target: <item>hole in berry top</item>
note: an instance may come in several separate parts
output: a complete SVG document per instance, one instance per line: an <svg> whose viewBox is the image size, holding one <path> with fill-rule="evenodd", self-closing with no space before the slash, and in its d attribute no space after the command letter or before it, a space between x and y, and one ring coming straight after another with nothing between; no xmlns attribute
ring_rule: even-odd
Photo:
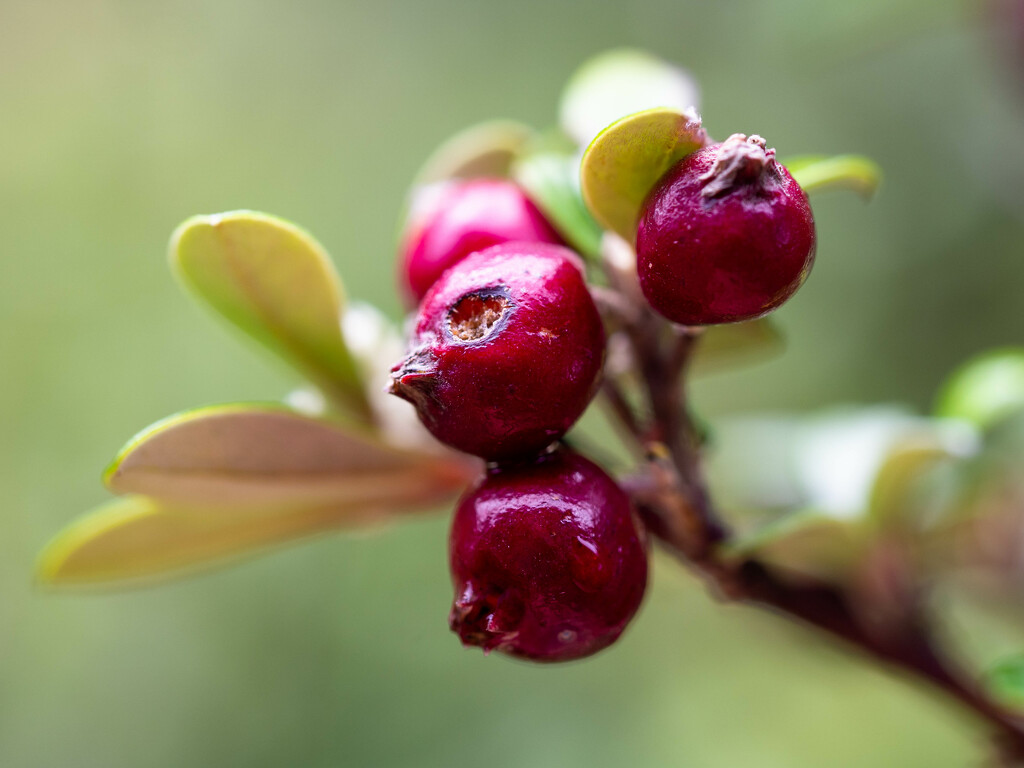
<svg viewBox="0 0 1024 768"><path fill-rule="evenodd" d="M493 333L498 326L502 324L513 305L509 297L499 290L494 292L476 292L463 295L450 309L448 315L448 331L454 339L465 342L479 341Z"/></svg>

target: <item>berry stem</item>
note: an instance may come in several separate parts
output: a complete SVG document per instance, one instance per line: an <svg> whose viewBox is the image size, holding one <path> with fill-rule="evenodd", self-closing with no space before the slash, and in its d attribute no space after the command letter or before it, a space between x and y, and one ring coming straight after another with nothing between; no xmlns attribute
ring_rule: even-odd
<svg viewBox="0 0 1024 768"><path fill-rule="evenodd" d="M702 437L688 410L685 376L688 363L700 339L701 330L672 325L654 313L634 290L635 272L605 258L603 271L616 296L614 322L627 336L640 378L647 419L639 417L614 377L605 381L602 390L611 412L645 455L642 473L623 482L651 533L707 582L717 597L760 608L815 628L843 644L936 688L991 727L1000 766L1024 765L1024 720L990 700L979 686L938 649L934 631L919 600L910 599L900 608L906 613L883 632L862 621L849 592L829 584L790 580L785 574L754 559L736 561L723 556L718 545L728 538L728 531L715 512L702 471ZM624 312L620 302L629 301L635 309Z"/></svg>

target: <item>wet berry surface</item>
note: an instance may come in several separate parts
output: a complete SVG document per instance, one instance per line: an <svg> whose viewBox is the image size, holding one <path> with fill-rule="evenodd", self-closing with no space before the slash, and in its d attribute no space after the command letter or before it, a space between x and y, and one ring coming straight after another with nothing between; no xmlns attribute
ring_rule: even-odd
<svg viewBox="0 0 1024 768"><path fill-rule="evenodd" d="M609 645L620 635L640 605L647 580L647 553L627 496L606 473L590 461L565 449L526 463L492 470L466 494L457 507L450 538L450 562L456 594L449 622L463 643L541 661L559 661L585 657Z"/></svg>
<svg viewBox="0 0 1024 768"><path fill-rule="evenodd" d="M419 310L407 357L392 370L392 392L413 403L423 424L440 441L459 450L493 460L536 454L563 435L584 411L595 391L603 360L605 341L603 325L584 280L580 258L564 247L532 243L511 243L492 247L467 258L446 273L427 294Z"/></svg>
<svg viewBox="0 0 1024 768"><path fill-rule="evenodd" d="M475 179L446 182L429 188L418 205L414 205L408 230L403 240L399 264L401 288L410 306L415 306L444 271L470 254L496 244L512 241L528 241L562 244L562 239L531 200L512 182L500 179Z"/></svg>
<svg viewBox="0 0 1024 768"><path fill-rule="evenodd" d="M644 203L637 236L637 267L641 288L649 303L665 318L684 325L703 325L750 320L766 314L787 300L804 282L812 266L816 242L813 216L805 193L759 138L735 135L724 143L707 147L686 157L662 178Z"/></svg>

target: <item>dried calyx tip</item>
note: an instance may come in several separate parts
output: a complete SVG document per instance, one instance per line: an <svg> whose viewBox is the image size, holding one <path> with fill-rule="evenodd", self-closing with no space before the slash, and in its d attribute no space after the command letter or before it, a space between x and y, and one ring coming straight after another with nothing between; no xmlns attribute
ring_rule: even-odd
<svg viewBox="0 0 1024 768"><path fill-rule="evenodd" d="M460 638L464 645L481 647L487 653L515 640L519 634L518 625L522 615L522 606L516 596L498 593L479 595L474 592L472 587L468 587L453 605L449 618L449 626Z"/></svg>
<svg viewBox="0 0 1024 768"><path fill-rule="evenodd" d="M436 362L428 347L421 347L414 350L392 368L389 381L385 388L386 392L408 401L415 405L421 400L430 396L435 383L435 370Z"/></svg>
<svg viewBox="0 0 1024 768"><path fill-rule="evenodd" d="M702 195L706 197L714 197L728 192L738 184L758 179L775 156L775 149L766 147L766 140L758 135L733 134L719 146L715 163L701 178L704 183Z"/></svg>
<svg viewBox="0 0 1024 768"><path fill-rule="evenodd" d="M511 303L507 296L497 293L488 294L472 293L464 296L450 309L448 316L448 330L452 337L460 341L477 341L489 335L504 317Z"/></svg>

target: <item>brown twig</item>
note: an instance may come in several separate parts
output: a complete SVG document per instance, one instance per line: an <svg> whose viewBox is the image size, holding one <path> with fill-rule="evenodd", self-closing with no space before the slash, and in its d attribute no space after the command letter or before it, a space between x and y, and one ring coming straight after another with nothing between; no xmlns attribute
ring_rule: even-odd
<svg viewBox="0 0 1024 768"><path fill-rule="evenodd" d="M606 403L614 418L628 437L630 441L636 444L640 444L646 431L617 381L607 377L602 383L601 392Z"/></svg>
<svg viewBox="0 0 1024 768"><path fill-rule="evenodd" d="M686 408L685 370L699 339L696 331L671 327L645 307L633 313L617 312L633 349L649 412L649 423L643 432L631 408L614 386L605 390L616 414L630 434L642 436L646 465L643 479L633 478L628 487L651 532L707 582L719 597L755 606L815 628L850 647L934 686L991 727L1002 766L1024 764L1024 721L1001 708L937 649L929 624L918 602L906 606L897 631L879 632L864 623L844 590L829 584L793 580L755 560L735 561L722 557L718 546L728 535L714 511L701 469L701 437ZM624 277L610 269L609 282L620 290L619 296L629 295L630 286L615 286Z"/></svg>

